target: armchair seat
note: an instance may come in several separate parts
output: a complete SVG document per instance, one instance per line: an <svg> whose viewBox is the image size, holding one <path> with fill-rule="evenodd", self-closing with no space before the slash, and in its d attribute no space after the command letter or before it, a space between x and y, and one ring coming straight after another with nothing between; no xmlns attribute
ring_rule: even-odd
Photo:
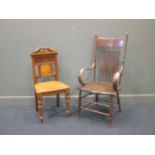
<svg viewBox="0 0 155 155"><path fill-rule="evenodd" d="M109 95L116 95L116 92L113 88L113 87L112 83L106 82L96 82L92 83L88 83L85 85L78 88L84 91L89 92L90 92L98 94Z"/></svg>
<svg viewBox="0 0 155 155"><path fill-rule="evenodd" d="M59 92L62 91L62 92L69 89L69 86L60 81L50 81L46 82L43 82L35 84L35 90L37 94L48 93L48 92L51 93L57 93L59 90Z"/></svg>

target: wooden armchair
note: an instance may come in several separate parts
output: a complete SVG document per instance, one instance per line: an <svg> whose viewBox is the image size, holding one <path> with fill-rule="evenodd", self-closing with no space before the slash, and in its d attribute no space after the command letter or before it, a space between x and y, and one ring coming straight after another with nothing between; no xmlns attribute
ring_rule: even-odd
<svg viewBox="0 0 155 155"><path fill-rule="evenodd" d="M56 94L57 100L57 106L59 106L59 94L61 93L65 93L66 97L66 114L69 114L70 112L70 87L60 81L59 80L58 64L57 57L58 53L54 50L49 48L40 48L36 50L31 54L32 61L32 65L34 82L34 88L36 104L36 111L39 111L39 118L42 123L43 123L44 120L43 115L43 96L51 95L52 94ZM44 78L53 78L53 80L51 79L45 82L40 80Z"/></svg>
<svg viewBox="0 0 155 155"><path fill-rule="evenodd" d="M114 97L116 100L116 102L118 106L119 111L121 111L121 108L119 96L119 92L121 88L121 85L120 87L124 66L124 64L127 46L128 37L128 33L124 38L106 38L95 36L95 43L93 55L93 63L90 67L81 69L78 77L80 85L78 88L79 90L79 95L78 112L79 118L81 109L99 114L103 115L108 116L109 120L109 125L111 128L112 124L112 121L115 109L114 106ZM93 75L93 80L90 82L85 82L83 78L83 74L88 71L92 71ZM88 99L82 100L90 95L94 95L96 97L92 100ZM98 111L95 107L94 109L95 106L103 106L105 110L101 111L100 108Z"/></svg>

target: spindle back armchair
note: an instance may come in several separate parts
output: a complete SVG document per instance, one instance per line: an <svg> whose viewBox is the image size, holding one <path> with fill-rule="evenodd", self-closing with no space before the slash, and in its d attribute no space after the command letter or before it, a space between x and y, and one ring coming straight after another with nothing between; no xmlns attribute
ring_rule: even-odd
<svg viewBox="0 0 155 155"><path fill-rule="evenodd" d="M109 120L109 125L111 128L114 112L114 108L113 103L114 97L116 98L118 106L119 111L121 111L121 108L119 96L119 92L121 88L121 82L124 66L125 58L126 54L128 37L128 33L126 33L126 35L127 36L118 38L119 37L111 38L100 37L96 35L95 34L94 43L93 59L93 63L90 67L81 69L78 77L80 85L78 88L79 90L79 97L78 114L80 118L80 113L81 109L92 112L108 116ZM93 78L91 82L85 82L83 79L83 74L87 71L92 71L93 73ZM102 112L92 108L91 106L92 104L102 106L108 108L108 112ZM87 97L93 94L95 95L95 99L91 100L85 100L86 104L84 104L82 99L83 99ZM106 97L106 99L108 95L108 105L107 102L107 98L106 100L102 100L99 98ZM81 96L84 91L85 95Z"/></svg>

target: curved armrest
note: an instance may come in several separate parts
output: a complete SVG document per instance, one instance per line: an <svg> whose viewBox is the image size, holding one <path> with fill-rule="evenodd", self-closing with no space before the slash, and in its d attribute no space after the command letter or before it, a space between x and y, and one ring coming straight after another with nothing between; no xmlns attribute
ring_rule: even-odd
<svg viewBox="0 0 155 155"><path fill-rule="evenodd" d="M120 86L121 78L123 70L123 66L121 66L119 70L120 71L118 71L114 74L113 81L113 86L114 90L119 91L121 87Z"/></svg>
<svg viewBox="0 0 155 155"><path fill-rule="evenodd" d="M80 72L78 76L78 79L81 85L85 85L85 84L82 79L82 77L85 71L93 70L95 66L95 64L94 64L89 67L80 69Z"/></svg>

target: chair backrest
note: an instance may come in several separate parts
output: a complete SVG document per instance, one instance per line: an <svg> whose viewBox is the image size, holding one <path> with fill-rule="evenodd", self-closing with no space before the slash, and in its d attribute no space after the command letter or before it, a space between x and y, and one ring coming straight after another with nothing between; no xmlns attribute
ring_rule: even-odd
<svg viewBox="0 0 155 155"><path fill-rule="evenodd" d="M36 83L41 79L47 77L54 77L54 80L59 80L58 68L58 64L57 57L58 53L54 50L50 48L38 48L38 49L34 51L31 55L32 61L32 67L33 73L34 83Z"/></svg>
<svg viewBox="0 0 155 155"><path fill-rule="evenodd" d="M100 37L96 35L95 38L94 58L95 67L94 74L94 81L103 81L112 82L113 75L117 72L121 65L124 65L125 58L127 45L128 36L128 32L125 37L121 38L106 38Z"/></svg>

